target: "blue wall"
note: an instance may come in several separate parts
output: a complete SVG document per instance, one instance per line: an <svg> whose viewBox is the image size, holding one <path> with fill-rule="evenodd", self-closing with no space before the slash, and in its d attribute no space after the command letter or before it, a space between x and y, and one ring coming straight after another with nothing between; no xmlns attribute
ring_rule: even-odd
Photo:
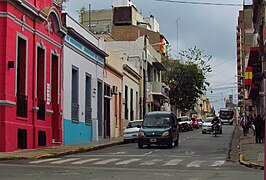
<svg viewBox="0 0 266 180"><path fill-rule="evenodd" d="M91 125L87 125L83 122L75 123L72 122L72 120L64 119L64 144L74 144L87 142L92 140L92 127Z"/></svg>

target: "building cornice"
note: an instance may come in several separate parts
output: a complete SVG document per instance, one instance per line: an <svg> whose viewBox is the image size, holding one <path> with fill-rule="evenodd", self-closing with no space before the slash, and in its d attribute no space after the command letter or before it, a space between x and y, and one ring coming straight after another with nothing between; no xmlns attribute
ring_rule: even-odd
<svg viewBox="0 0 266 180"><path fill-rule="evenodd" d="M16 102L15 102L8 100L0 100L0 106L8 106L12 107L16 105Z"/></svg>

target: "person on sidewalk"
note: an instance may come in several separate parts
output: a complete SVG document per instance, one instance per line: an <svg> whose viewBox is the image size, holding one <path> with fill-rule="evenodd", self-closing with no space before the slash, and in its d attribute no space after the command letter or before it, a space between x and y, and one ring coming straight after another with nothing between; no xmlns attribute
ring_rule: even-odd
<svg viewBox="0 0 266 180"><path fill-rule="evenodd" d="M243 136L247 136L248 128L248 119L246 115L244 115L241 120L240 124L243 130Z"/></svg>
<svg viewBox="0 0 266 180"><path fill-rule="evenodd" d="M254 137L255 135L255 130L254 119L252 115L249 116L250 126L251 130L252 129ZM256 115L255 116L256 118Z"/></svg>
<svg viewBox="0 0 266 180"><path fill-rule="evenodd" d="M260 115L261 114L258 114L254 121L255 129L255 139L256 143L262 143L262 130L264 125L263 124L263 120Z"/></svg>

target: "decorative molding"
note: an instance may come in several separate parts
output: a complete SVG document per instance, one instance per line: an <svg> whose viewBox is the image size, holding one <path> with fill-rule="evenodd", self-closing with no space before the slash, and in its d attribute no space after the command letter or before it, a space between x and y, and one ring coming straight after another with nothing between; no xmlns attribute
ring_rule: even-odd
<svg viewBox="0 0 266 180"><path fill-rule="evenodd" d="M32 110L34 112L38 112L39 108L40 107L33 107Z"/></svg>
<svg viewBox="0 0 266 180"><path fill-rule="evenodd" d="M24 14L21 19L22 21L21 25L21 29L24 33L24 26L26 22L26 16Z"/></svg>
<svg viewBox="0 0 266 180"><path fill-rule="evenodd" d="M61 49L63 46L63 45L48 37L46 35L39 31L32 28L32 27L25 23L24 25L23 22L15 16L13 14L6 12L0 12L0 19L1 17L6 18L8 18L12 20L16 23L21 26L23 25L23 27L32 33L34 33L47 41Z"/></svg>
<svg viewBox="0 0 266 180"><path fill-rule="evenodd" d="M7 100L0 100L0 106L7 106L12 107L16 105L16 102L11 101Z"/></svg>
<svg viewBox="0 0 266 180"><path fill-rule="evenodd" d="M47 108L46 113L46 114L50 114L49 115L53 114L53 110L48 110Z"/></svg>
<svg viewBox="0 0 266 180"><path fill-rule="evenodd" d="M52 27L52 21L49 19L48 19L46 24L45 27L48 32L48 34L51 34L52 30L53 32Z"/></svg>

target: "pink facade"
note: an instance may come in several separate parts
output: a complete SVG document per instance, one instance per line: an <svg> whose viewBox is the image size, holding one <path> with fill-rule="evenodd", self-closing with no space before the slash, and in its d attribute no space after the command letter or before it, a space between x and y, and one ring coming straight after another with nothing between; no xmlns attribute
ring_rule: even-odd
<svg viewBox="0 0 266 180"><path fill-rule="evenodd" d="M25 1L13 0L0 1L0 140L0 151L3 152L13 151L21 149L31 149L61 144L62 140L62 106L61 104L62 100L60 94L62 94L62 49L63 37L67 31L61 26L61 13L57 3L54 4L52 0L29 0Z"/></svg>

